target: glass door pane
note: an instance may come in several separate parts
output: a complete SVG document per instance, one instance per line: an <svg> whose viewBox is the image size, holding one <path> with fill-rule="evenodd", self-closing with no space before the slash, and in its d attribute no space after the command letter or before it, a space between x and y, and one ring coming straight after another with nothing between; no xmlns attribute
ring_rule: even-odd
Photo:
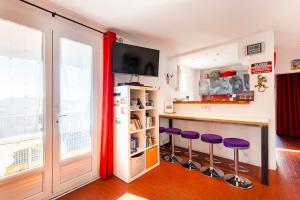
<svg viewBox="0 0 300 200"><path fill-rule="evenodd" d="M44 138L44 68L43 47L43 33L39 31L8 21L0 19L0 162L0 179L4 177L35 168L43 166L44 148L43 138Z"/></svg>
<svg viewBox="0 0 300 200"><path fill-rule="evenodd" d="M60 55L59 78L59 113L57 117L59 126L60 140L60 161L91 152L92 148L92 131L91 127L92 123L92 81L93 49L91 46L64 38L60 38Z"/></svg>

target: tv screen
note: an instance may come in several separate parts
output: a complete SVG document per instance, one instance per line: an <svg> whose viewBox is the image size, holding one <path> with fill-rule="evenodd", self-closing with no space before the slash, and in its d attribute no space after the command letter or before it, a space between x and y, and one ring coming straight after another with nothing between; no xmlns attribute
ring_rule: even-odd
<svg viewBox="0 0 300 200"><path fill-rule="evenodd" d="M136 75L153 76L158 76L159 62L159 50L150 49L121 43L116 42L113 44L112 61L112 67L113 73L119 73Z"/></svg>

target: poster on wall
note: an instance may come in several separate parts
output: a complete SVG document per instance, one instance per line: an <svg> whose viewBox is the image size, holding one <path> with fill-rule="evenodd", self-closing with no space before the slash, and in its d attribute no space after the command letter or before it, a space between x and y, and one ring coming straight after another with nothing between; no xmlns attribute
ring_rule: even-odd
<svg viewBox="0 0 300 200"><path fill-rule="evenodd" d="M300 59L295 59L291 61L291 70L300 70Z"/></svg>
<svg viewBox="0 0 300 200"><path fill-rule="evenodd" d="M263 62L251 64L251 74L255 74L268 73L272 72L272 61L266 61L268 62Z"/></svg>
<svg viewBox="0 0 300 200"><path fill-rule="evenodd" d="M258 43L249 45L246 46L246 55L251 55L261 53L263 52L264 43L262 42Z"/></svg>

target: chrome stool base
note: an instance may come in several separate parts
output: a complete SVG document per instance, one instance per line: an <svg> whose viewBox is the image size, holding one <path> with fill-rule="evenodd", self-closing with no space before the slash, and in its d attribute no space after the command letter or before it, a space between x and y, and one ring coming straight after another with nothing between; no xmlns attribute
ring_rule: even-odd
<svg viewBox="0 0 300 200"><path fill-rule="evenodd" d="M188 160L190 161L186 161L180 164L185 168L186 168L190 170L200 170L201 166L199 163L195 162Z"/></svg>
<svg viewBox="0 0 300 200"><path fill-rule="evenodd" d="M224 173L223 171L219 169L214 167L205 166L200 169L203 174L212 178L220 178L224 177Z"/></svg>
<svg viewBox="0 0 300 200"><path fill-rule="evenodd" d="M246 178L241 176L237 176L234 174L226 174L224 177L224 181L228 184L234 187L244 189L249 189L253 187L252 182Z"/></svg>
<svg viewBox="0 0 300 200"><path fill-rule="evenodd" d="M250 170L242 166L239 166L239 172L248 173ZM231 169L235 169L234 164L228 164Z"/></svg>
<svg viewBox="0 0 300 200"><path fill-rule="evenodd" d="M218 164L222 163L220 160L213 158L213 162L214 164ZM207 158L203 158L208 162L210 162L210 158L209 157L205 157Z"/></svg>
<svg viewBox="0 0 300 200"><path fill-rule="evenodd" d="M181 163L182 161L183 160L179 157L174 155L168 155L164 157L165 160L170 163L177 163L177 162Z"/></svg>

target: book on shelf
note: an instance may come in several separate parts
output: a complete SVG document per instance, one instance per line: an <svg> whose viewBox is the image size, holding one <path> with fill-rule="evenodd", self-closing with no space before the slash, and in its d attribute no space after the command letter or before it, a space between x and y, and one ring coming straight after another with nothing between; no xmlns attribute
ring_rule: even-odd
<svg viewBox="0 0 300 200"><path fill-rule="evenodd" d="M155 126L155 117L150 116L146 116L146 126L147 128Z"/></svg>
<svg viewBox="0 0 300 200"><path fill-rule="evenodd" d="M133 114L131 114L130 125L130 130L133 131L139 130L143 128L142 125L142 124L138 116L139 115Z"/></svg>

